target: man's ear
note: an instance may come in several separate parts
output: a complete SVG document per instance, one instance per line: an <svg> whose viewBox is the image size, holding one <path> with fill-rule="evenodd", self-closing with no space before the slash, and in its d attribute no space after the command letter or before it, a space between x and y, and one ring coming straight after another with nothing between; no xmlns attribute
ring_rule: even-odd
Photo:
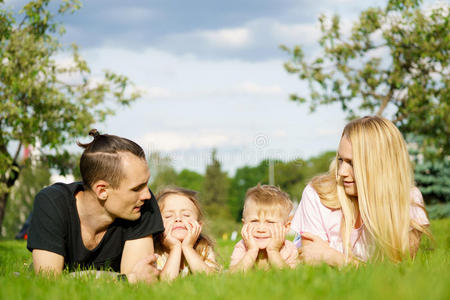
<svg viewBox="0 0 450 300"><path fill-rule="evenodd" d="M98 199L105 201L108 197L108 190L110 187L109 183L103 180L98 180L93 184L92 189L96 195Z"/></svg>

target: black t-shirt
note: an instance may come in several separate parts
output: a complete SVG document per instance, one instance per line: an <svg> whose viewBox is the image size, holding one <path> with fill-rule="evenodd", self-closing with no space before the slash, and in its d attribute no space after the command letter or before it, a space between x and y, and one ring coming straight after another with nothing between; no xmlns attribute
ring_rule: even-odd
<svg viewBox="0 0 450 300"><path fill-rule="evenodd" d="M82 240L79 216L76 207L76 199L74 195L83 188L83 184L79 182L69 184L57 183L40 191L35 198L28 238L27 247L30 251L34 249L46 250L64 256L64 263L71 271L79 268L110 269L119 272L121 259L125 241L141 238L159 233L164 230L161 215L155 198L151 192L152 198L145 201L141 209L141 217L137 220L133 221L117 219L109 226L101 241L95 249L89 250L85 247Z"/></svg>

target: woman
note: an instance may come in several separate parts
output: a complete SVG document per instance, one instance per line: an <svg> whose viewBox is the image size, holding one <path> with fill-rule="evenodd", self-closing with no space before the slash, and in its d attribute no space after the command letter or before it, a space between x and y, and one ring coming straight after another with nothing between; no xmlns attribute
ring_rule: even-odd
<svg viewBox="0 0 450 300"><path fill-rule="evenodd" d="M396 263L409 256L414 257L418 249L422 232L430 236L427 229L429 222L426 215L421 192L413 185L413 172L405 142L401 134L392 122L380 117L365 117L350 122L344 129L335 161L333 161L327 174L315 177L305 189L292 223L292 229L301 236L300 258L307 263L319 263L324 262L330 265L343 265L349 262L356 263L370 259L381 260L388 258Z"/></svg>

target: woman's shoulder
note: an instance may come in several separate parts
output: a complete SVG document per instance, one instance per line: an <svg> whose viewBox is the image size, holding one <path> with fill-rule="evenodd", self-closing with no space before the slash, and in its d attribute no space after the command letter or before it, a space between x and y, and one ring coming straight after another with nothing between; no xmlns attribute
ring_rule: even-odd
<svg viewBox="0 0 450 300"><path fill-rule="evenodd" d="M420 206L424 206L424 202L422 194L419 188L415 186L414 185L411 189L411 192L410 192L412 203Z"/></svg>
<svg viewBox="0 0 450 300"><path fill-rule="evenodd" d="M303 191L302 199L303 201L303 198L316 202L319 201L320 203L320 199L319 195L310 182L310 183L307 184Z"/></svg>
<svg viewBox="0 0 450 300"><path fill-rule="evenodd" d="M302 204L305 205L311 205L317 208L322 211L333 211L333 209L328 207L322 203L321 199L318 192L315 189L311 183L310 183L304 188L303 193L301 201L306 201Z"/></svg>

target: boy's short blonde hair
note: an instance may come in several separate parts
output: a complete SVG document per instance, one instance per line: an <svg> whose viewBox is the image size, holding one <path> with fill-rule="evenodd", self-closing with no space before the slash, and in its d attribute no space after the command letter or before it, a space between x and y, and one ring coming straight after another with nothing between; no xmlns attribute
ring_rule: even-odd
<svg viewBox="0 0 450 300"><path fill-rule="evenodd" d="M254 187L249 189L246 194L244 205L243 213L243 217L245 217L248 203L251 202L255 204L258 208L258 214L264 214L277 212L287 220L293 207L293 203L290 199L288 193L284 192L278 187L270 185L262 185L258 184L258 185Z"/></svg>

